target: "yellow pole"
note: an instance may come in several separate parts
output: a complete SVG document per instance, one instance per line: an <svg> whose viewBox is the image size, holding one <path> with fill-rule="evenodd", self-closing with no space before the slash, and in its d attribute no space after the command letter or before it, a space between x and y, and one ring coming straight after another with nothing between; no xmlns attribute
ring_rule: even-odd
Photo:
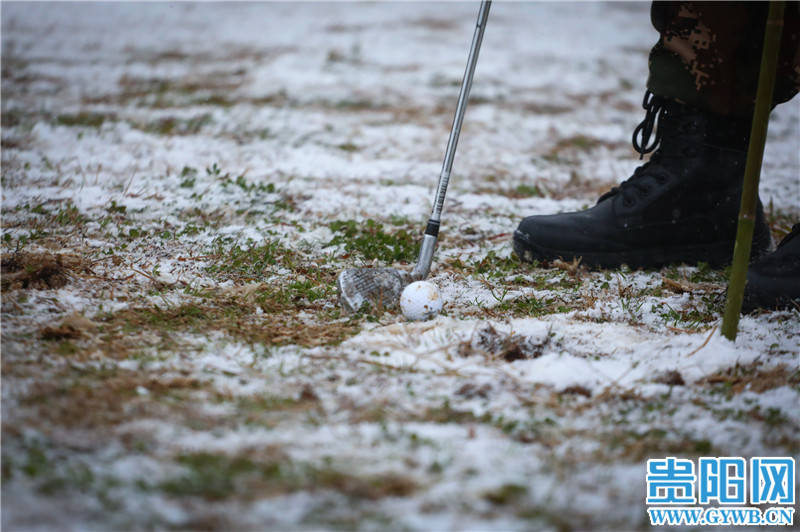
<svg viewBox="0 0 800 532"><path fill-rule="evenodd" d="M723 318L721 331L724 336L733 342L736 338L751 250L757 204L760 173L775 83L777 60L783 24L784 1L770 1L765 30L761 64L743 184L743 189L730 277L728 286L726 307Z"/></svg>

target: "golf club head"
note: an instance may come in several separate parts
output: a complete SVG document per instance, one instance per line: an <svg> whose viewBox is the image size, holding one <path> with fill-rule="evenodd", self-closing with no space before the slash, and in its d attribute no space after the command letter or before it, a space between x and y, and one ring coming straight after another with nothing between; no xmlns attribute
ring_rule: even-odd
<svg viewBox="0 0 800 532"><path fill-rule="evenodd" d="M337 280L337 285L340 303L347 311L354 312L359 310L366 303L373 307L388 308L396 306L399 302L400 296L403 290L411 281L409 274L401 270L393 268L353 268L342 271Z"/></svg>

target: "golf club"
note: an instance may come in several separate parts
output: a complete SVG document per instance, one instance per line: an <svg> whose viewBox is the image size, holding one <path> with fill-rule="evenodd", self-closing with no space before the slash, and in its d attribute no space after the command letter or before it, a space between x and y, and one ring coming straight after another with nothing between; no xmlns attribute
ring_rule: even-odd
<svg viewBox="0 0 800 532"><path fill-rule="evenodd" d="M356 311L366 304L389 308L396 304L404 288L411 282L425 279L429 273L438 236L442 210L462 123L490 7L492 0L483 0L480 5L477 21L461 86L456 110L437 187L432 213L425 230L417 263L410 273L394 268L353 268L342 271L337 280L337 285L340 301L345 310Z"/></svg>

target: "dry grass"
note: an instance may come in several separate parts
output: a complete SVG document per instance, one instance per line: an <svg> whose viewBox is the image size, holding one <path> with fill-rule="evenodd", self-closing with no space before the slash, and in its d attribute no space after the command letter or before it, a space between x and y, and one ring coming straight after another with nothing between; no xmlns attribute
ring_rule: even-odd
<svg viewBox="0 0 800 532"><path fill-rule="evenodd" d="M232 338L249 344L280 345L294 344L306 347L335 344L352 335L359 329L359 320L341 316L338 309L324 310L321 304L313 307L305 300L287 300L282 292L261 284L256 284L232 290L206 291L203 297L175 306L157 306L135 307L108 314L99 319L106 341L121 340L135 334L140 337L152 333L160 339L167 340L176 332L204 334L214 331L221 332ZM316 310L316 318L303 319L298 312Z"/></svg>
<svg viewBox="0 0 800 532"><path fill-rule="evenodd" d="M71 276L80 274L91 273L90 264L81 256L67 252L58 254L46 252L21 252L2 254L2 290L7 291L21 289L25 290L29 289L44 290L61 288L67 284Z"/></svg>
<svg viewBox="0 0 800 532"><path fill-rule="evenodd" d="M784 365L768 368L762 368L758 364L744 365L737 365L715 373L703 379L702 383L711 386L723 386L729 395L736 395L746 391L761 393L776 388L786 386L800 388L800 368L790 368Z"/></svg>
<svg viewBox="0 0 800 532"><path fill-rule="evenodd" d="M190 396L191 392L201 389L204 384L197 379L175 376L154 376L143 372L118 369L106 369L94 370L73 368L65 370L33 383L20 402L24 410L14 417L16 422L50 432L58 427L73 430L105 430L142 417L190 420L197 424L202 417L193 412Z"/></svg>

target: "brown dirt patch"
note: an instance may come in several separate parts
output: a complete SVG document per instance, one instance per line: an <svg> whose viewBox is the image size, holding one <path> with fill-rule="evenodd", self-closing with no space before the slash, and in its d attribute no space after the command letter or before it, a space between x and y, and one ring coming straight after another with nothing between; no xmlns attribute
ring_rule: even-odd
<svg viewBox="0 0 800 532"><path fill-rule="evenodd" d="M508 362L512 362L516 360L537 358L542 355L545 347L549 344L550 334L540 341L519 335L515 335L498 332L492 325L486 325L476 331L470 339L461 343L458 348L459 356L466 357L476 354L482 354L491 358Z"/></svg>
<svg viewBox="0 0 800 532"><path fill-rule="evenodd" d="M43 339L48 340L77 339L96 329L96 324L79 313L76 312L65 317L60 324L56 326L48 326L43 328L40 332Z"/></svg>
<svg viewBox="0 0 800 532"><path fill-rule="evenodd" d="M20 252L2 256L2 290L27 289L33 289L44 290L61 288L67 284L71 274L88 271L88 263L80 256L69 254L36 253Z"/></svg>

